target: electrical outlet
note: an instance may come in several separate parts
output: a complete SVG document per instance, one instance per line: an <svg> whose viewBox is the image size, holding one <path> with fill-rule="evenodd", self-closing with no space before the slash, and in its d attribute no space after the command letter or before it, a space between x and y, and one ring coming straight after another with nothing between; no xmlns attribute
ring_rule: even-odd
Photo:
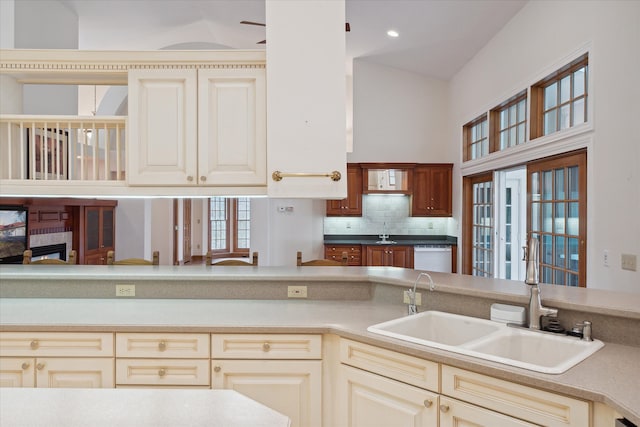
<svg viewBox="0 0 640 427"><path fill-rule="evenodd" d="M307 298L307 286L288 286L288 298Z"/></svg>
<svg viewBox="0 0 640 427"><path fill-rule="evenodd" d="M116 297L134 297L135 295L135 284L116 284Z"/></svg>
<svg viewBox="0 0 640 427"><path fill-rule="evenodd" d="M604 250L603 255L603 264L605 267L609 267L609 250Z"/></svg>
<svg viewBox="0 0 640 427"><path fill-rule="evenodd" d="M406 290L404 292L404 302L405 304L409 304L410 302L410 295L409 297L410 291ZM421 306L421 294L420 292L416 292L415 300L415 304L419 306L420 304Z"/></svg>
<svg viewBox="0 0 640 427"><path fill-rule="evenodd" d="M621 265L622 269L632 271L637 271L637 256L634 254L622 254L621 257Z"/></svg>

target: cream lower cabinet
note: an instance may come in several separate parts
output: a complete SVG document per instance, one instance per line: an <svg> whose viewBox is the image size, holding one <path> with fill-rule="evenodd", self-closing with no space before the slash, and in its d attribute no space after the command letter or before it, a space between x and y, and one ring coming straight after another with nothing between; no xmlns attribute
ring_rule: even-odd
<svg viewBox="0 0 640 427"><path fill-rule="evenodd" d="M210 388L210 343L209 334L143 333L116 333L116 387L179 387Z"/></svg>
<svg viewBox="0 0 640 427"><path fill-rule="evenodd" d="M336 400L336 409L340 426L351 427L368 427L398 425L416 427L438 427L438 417L439 397L437 393L439 382L439 365L432 362L342 338L340 344L340 366L337 385Z"/></svg>
<svg viewBox="0 0 640 427"><path fill-rule="evenodd" d="M0 386L3 387L114 388L113 334L105 333L68 333L46 332L27 333L17 332L2 332L0 336Z"/></svg>
<svg viewBox="0 0 640 427"><path fill-rule="evenodd" d="M340 371L337 388L336 405L340 426L355 427L397 425L455 427L465 426L484 427L531 427L535 426L562 427L587 427L591 425L590 417L591 409L589 402L494 378L484 375L428 361L366 344L344 339L340 339Z"/></svg>
<svg viewBox="0 0 640 427"><path fill-rule="evenodd" d="M213 334L212 339L212 388L217 389L233 389L289 417L292 427L322 427L322 368L321 335L273 334Z"/></svg>

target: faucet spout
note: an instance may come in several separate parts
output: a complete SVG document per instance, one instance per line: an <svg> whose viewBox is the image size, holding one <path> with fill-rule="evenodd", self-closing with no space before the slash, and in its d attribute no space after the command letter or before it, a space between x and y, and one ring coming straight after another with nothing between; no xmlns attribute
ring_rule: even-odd
<svg viewBox="0 0 640 427"><path fill-rule="evenodd" d="M537 238L534 237L530 238L528 247L525 253L525 260L527 264L525 283L530 286L529 315L529 329L540 329L540 320L541 316L557 317L558 311L557 309L543 306L541 302L539 283L539 242Z"/></svg>
<svg viewBox="0 0 640 427"><path fill-rule="evenodd" d="M413 288L407 291L409 297L408 314L413 315L417 313L416 296L416 287L418 283L423 276L426 276L429 280L430 285L429 290L432 291L435 289L435 284L432 278L429 274L425 272L421 272L417 277L414 283Z"/></svg>

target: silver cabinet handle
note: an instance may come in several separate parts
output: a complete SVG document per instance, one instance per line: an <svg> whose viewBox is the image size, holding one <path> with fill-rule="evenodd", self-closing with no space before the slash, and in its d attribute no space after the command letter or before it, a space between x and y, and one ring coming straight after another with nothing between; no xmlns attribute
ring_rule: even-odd
<svg viewBox="0 0 640 427"><path fill-rule="evenodd" d="M39 370L40 370L44 369L45 365L44 363L39 363L36 365L36 369Z"/></svg>
<svg viewBox="0 0 640 427"><path fill-rule="evenodd" d="M34 340L30 342L30 348L34 350L38 348L39 347L39 343L38 340Z"/></svg>
<svg viewBox="0 0 640 427"><path fill-rule="evenodd" d="M200 179L202 182L206 182L207 179L206 176L205 177L204 175L200 177Z"/></svg>
<svg viewBox="0 0 640 427"><path fill-rule="evenodd" d="M267 342L265 342L262 347L263 351L267 352L270 351L271 347L269 343Z"/></svg>
<svg viewBox="0 0 640 427"><path fill-rule="evenodd" d="M214 372L219 372L221 371L221 367L219 366L215 366L214 368Z"/></svg>
<svg viewBox="0 0 640 427"><path fill-rule="evenodd" d="M443 404L441 405L440 406L440 411L443 412L448 412L450 408L449 409L449 405Z"/></svg>
<svg viewBox="0 0 640 427"><path fill-rule="evenodd" d="M426 399L424 402L424 406L428 408L429 408L433 405L433 401L430 399Z"/></svg>
<svg viewBox="0 0 640 427"><path fill-rule="evenodd" d="M162 368L158 370L158 374L160 377L164 377L166 374L166 369L164 368Z"/></svg>
<svg viewBox="0 0 640 427"><path fill-rule="evenodd" d="M30 363L26 362L22 363L21 367L23 370L27 370L30 366Z"/></svg>
<svg viewBox="0 0 640 427"><path fill-rule="evenodd" d="M160 341L158 345L159 352L160 351L165 351L166 349L166 342L164 341Z"/></svg>
<svg viewBox="0 0 640 427"><path fill-rule="evenodd" d="M187 176L187 181L192 182L193 180L193 176Z"/></svg>

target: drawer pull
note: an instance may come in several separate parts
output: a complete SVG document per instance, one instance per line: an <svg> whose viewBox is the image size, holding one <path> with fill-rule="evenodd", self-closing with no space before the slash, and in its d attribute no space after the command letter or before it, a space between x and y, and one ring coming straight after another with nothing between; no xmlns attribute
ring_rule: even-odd
<svg viewBox="0 0 640 427"><path fill-rule="evenodd" d="M160 351L165 351L166 349L166 342L164 341L160 341L158 345L159 352Z"/></svg>
<svg viewBox="0 0 640 427"><path fill-rule="evenodd" d="M33 351L34 350L38 349L39 345L39 342L36 340L34 340L30 342L30 347Z"/></svg>
<svg viewBox="0 0 640 427"><path fill-rule="evenodd" d="M158 370L158 374L160 377L164 377L166 374L166 369L162 368Z"/></svg>
<svg viewBox="0 0 640 427"><path fill-rule="evenodd" d="M44 369L45 365L44 363L39 363L36 365L36 369L39 370L40 370Z"/></svg>
<svg viewBox="0 0 640 427"><path fill-rule="evenodd" d="M21 367L23 370L27 370L30 366L30 363L26 362L22 363Z"/></svg>
<svg viewBox="0 0 640 427"><path fill-rule="evenodd" d="M424 402L424 406L427 408L429 408L433 405L433 401L430 399L426 399Z"/></svg>
<svg viewBox="0 0 640 427"><path fill-rule="evenodd" d="M441 406L440 404L440 410L441 412L445 412L445 413L449 411L449 405L442 404Z"/></svg>
<svg viewBox="0 0 640 427"><path fill-rule="evenodd" d="M188 182L192 182L193 180L193 176L187 176L187 180Z"/></svg>
<svg viewBox="0 0 640 427"><path fill-rule="evenodd" d="M219 372L221 371L221 367L219 366L215 366L214 368L214 372Z"/></svg>
<svg viewBox="0 0 640 427"><path fill-rule="evenodd" d="M269 343L268 342L264 342L266 343L263 343L262 348L264 352L266 352L270 351L271 347Z"/></svg>

